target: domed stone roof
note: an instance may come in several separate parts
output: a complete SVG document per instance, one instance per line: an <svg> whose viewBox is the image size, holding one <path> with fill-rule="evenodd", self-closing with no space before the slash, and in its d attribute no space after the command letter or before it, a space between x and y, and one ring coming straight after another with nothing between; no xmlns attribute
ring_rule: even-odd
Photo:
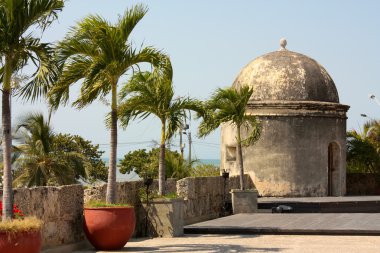
<svg viewBox="0 0 380 253"><path fill-rule="evenodd" d="M253 95L251 97L251 102L258 101L271 101L275 100L288 101L315 101L339 103L339 96L333 80L325 69L316 61L302 54L290 51L285 49L286 41L282 40L280 50L266 54L255 59L243 68L238 76L232 86L238 88L244 85L248 85L254 89Z"/></svg>

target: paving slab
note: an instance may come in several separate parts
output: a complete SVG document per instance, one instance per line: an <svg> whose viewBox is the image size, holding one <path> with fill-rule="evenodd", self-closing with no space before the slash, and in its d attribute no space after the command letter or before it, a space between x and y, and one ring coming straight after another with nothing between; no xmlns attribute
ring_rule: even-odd
<svg viewBox="0 0 380 253"><path fill-rule="evenodd" d="M137 252L141 253L150 252L167 252L172 253L176 252L183 253L191 252L214 253L230 253L261 252L284 253L376 253L380 252L380 237L376 236L323 236L315 235L311 236L299 235L185 235L184 237L170 238L140 239L131 241L121 250L116 252L128 253ZM83 251L76 251L72 253L110 253L106 251L85 250Z"/></svg>
<svg viewBox="0 0 380 253"><path fill-rule="evenodd" d="M369 201L374 202L380 202L380 196L339 196L335 197L262 197L258 198L258 202L260 203L277 202L281 203L282 202L300 202L315 203L336 202L365 202Z"/></svg>
<svg viewBox="0 0 380 253"><path fill-rule="evenodd" d="M265 213L255 213L251 214L238 214L185 226L184 230L186 234L304 234L337 235L380 235L380 213L283 213L279 214Z"/></svg>

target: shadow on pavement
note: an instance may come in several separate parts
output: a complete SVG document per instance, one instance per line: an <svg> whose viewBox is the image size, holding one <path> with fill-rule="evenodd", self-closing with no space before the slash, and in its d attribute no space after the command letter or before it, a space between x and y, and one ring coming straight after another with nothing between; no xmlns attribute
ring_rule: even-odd
<svg viewBox="0 0 380 253"><path fill-rule="evenodd" d="M248 247L241 245L217 245L213 244L209 245L201 244L175 244L171 245L163 245L159 247L126 247L121 250L115 252L125 253L130 252L128 253L135 252L169 252L167 253L176 252L202 252L217 253L226 252L224 253L230 252L228 253L234 252L238 253L243 252L280 252L286 249L282 248L262 248ZM110 251L108 252L114 252Z"/></svg>

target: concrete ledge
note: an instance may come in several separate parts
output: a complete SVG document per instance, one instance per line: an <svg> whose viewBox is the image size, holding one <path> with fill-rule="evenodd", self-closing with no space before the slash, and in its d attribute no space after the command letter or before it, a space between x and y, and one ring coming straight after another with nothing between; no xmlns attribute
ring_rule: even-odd
<svg viewBox="0 0 380 253"><path fill-rule="evenodd" d="M343 235L372 236L380 236L380 231L376 230L326 230L318 229L320 230L302 229L299 230L295 229L282 229L260 228L241 228L219 227L221 228L209 227L196 228L190 227L184 227L184 234L225 234L244 235L253 234L284 235Z"/></svg>
<svg viewBox="0 0 380 253"><path fill-rule="evenodd" d="M196 224L185 226L184 230L185 234L281 234L304 235L380 235L380 213L337 213L325 214L309 213L287 214L265 214L256 213L252 214L241 214L229 216Z"/></svg>

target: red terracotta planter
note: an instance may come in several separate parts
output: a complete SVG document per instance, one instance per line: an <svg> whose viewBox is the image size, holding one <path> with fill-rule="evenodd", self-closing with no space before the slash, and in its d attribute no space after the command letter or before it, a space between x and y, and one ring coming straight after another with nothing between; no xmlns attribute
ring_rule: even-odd
<svg viewBox="0 0 380 253"><path fill-rule="evenodd" d="M32 231L28 232L18 232L10 234L6 232L0 232L0 253L39 253L41 249L41 243L42 239L40 231Z"/></svg>
<svg viewBox="0 0 380 253"><path fill-rule="evenodd" d="M117 250L123 248L134 232L136 221L134 209L133 207L99 207L95 208L84 208L84 231L91 244L98 250Z"/></svg>

